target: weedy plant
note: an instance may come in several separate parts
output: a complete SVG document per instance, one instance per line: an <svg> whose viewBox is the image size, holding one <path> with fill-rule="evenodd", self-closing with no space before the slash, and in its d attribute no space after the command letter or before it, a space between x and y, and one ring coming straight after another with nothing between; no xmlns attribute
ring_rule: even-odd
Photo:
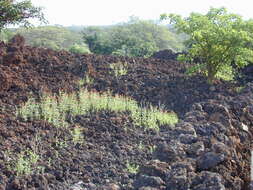
<svg viewBox="0 0 253 190"><path fill-rule="evenodd" d="M84 138L82 132L81 128L79 127L75 127L71 132L73 142L75 145L79 143L81 144L82 143Z"/></svg>
<svg viewBox="0 0 253 190"><path fill-rule="evenodd" d="M5 107L4 106L0 106L0 112L4 112L5 111Z"/></svg>
<svg viewBox="0 0 253 190"><path fill-rule="evenodd" d="M136 125L150 128L159 129L159 126L169 124L173 124L177 123L178 119L176 114L167 112L160 108L155 107L151 106L143 107L139 107L136 101L127 97L117 95L113 96L109 93L102 94L102 95L95 92L89 92L85 89L80 91L78 95L74 94L60 93L58 97L50 95L44 95L41 100L41 102L36 102L33 98L29 99L27 103L17 110L17 115L21 117L25 120L37 119L41 119L46 120L51 123L58 127L63 126L67 126L66 118L70 115L73 116L86 114L92 111L97 112L103 110L108 110L118 112L128 111L133 119Z"/></svg>
<svg viewBox="0 0 253 190"><path fill-rule="evenodd" d="M235 87L234 90L237 94L238 93L242 92L242 90L246 87L244 86L237 86L239 87Z"/></svg>
<svg viewBox="0 0 253 190"><path fill-rule="evenodd" d="M131 163L133 164L129 163L129 161L127 161L126 166L126 171L132 174L137 174L139 170L139 165L135 164Z"/></svg>
<svg viewBox="0 0 253 190"><path fill-rule="evenodd" d="M117 77L124 75L126 75L128 71L127 69L127 65L121 62L118 62L116 63L109 64L111 65L109 67L113 70L113 74Z"/></svg>
<svg viewBox="0 0 253 190"><path fill-rule="evenodd" d="M155 150L156 149L156 145L152 145L147 148L149 148L149 152L152 154Z"/></svg>
<svg viewBox="0 0 253 190"><path fill-rule="evenodd" d="M78 86L81 87L85 85L90 85L94 83L94 79L88 75L84 75L86 76L84 77L80 80L78 82Z"/></svg>
<svg viewBox="0 0 253 190"><path fill-rule="evenodd" d="M22 152L17 156L17 160L14 161L14 165L12 169L15 171L17 176L26 175L33 174L31 173L38 172L43 172L43 167L37 166L36 165L40 158L40 156L33 151L29 150L26 150Z"/></svg>

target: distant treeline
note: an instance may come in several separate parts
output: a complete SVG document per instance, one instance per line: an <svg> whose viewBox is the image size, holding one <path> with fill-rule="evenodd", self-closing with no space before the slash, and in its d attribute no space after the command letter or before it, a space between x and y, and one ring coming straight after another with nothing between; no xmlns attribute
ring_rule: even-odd
<svg viewBox="0 0 253 190"><path fill-rule="evenodd" d="M129 22L108 26L87 26L89 27L77 26L66 27L60 26L45 26L30 28L6 29L1 32L0 37L0 41L7 41L14 35L18 33L25 37L27 45L38 47L50 48L56 50L68 50L75 53L90 53L110 55L135 56L142 57L147 57L153 54L154 52L165 49L171 49L176 52L184 49L183 42L186 36L182 35L180 36L175 33L173 29L166 26L159 25L153 21L140 20L132 17Z"/></svg>

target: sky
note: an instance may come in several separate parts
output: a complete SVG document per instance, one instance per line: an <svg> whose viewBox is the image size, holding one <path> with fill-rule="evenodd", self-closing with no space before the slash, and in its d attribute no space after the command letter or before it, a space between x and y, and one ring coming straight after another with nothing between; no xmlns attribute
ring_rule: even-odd
<svg viewBox="0 0 253 190"><path fill-rule="evenodd" d="M242 15L246 19L253 18L252 4L253 0L32 0L33 5L44 7L44 14L51 25L57 24L65 26L78 25L83 25L87 26L92 25L110 25L128 21L131 15L144 19L158 20L161 13L175 13L184 16L188 16L192 12L206 13L210 7L218 8L223 6L227 8L229 12L230 12Z"/></svg>

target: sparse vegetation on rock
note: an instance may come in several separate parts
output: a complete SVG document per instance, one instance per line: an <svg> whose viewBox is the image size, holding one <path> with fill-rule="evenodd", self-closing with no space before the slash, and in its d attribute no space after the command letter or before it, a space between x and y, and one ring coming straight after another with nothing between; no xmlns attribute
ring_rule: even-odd
<svg viewBox="0 0 253 190"><path fill-rule="evenodd" d="M238 70L239 74L232 73L230 62L214 75L223 79L214 83L208 83L203 75L202 65L194 63L198 72L191 76L192 67L188 63L182 64L176 60L177 55L191 55L186 52L180 53L165 50L157 53L151 58L88 54L81 52L49 49L27 46L24 37L17 35L8 42L0 42L0 189L13 190L49 189L56 190L102 190L202 190L207 189L226 190L250 190L250 160L252 147L253 125L253 85L251 80L251 66ZM211 13L221 13L223 19L225 9L212 9ZM125 46L119 46L120 53L128 51ZM138 23L145 26L150 23L145 23ZM132 27L137 27L135 22ZM105 43L104 38L101 43Z"/></svg>

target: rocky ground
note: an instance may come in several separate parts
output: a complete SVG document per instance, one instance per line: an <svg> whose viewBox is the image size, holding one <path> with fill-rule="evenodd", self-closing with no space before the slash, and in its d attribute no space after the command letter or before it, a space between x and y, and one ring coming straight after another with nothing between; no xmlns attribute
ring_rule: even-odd
<svg viewBox="0 0 253 190"><path fill-rule="evenodd" d="M243 86L237 83L220 81L211 86L206 83L204 78L200 76L188 76L184 74L187 66L172 60L133 58L106 56L73 54L63 51L58 52L46 49L24 46L24 41L22 37L16 37L8 44L0 43L0 176L0 189L54 189L95 190L99 189L152 190L160 189L173 190L202 190L210 189L221 190L225 189L232 190L250 190L250 153L253 137L253 86L250 82ZM58 128L43 120L31 120L25 121L17 116L15 110L32 96L38 98L44 93L60 93L58 91L77 92L82 88L104 92L110 91L114 94L120 94L133 98L141 105L148 103L158 106L162 105L166 110L176 112L180 119L179 123L175 126L166 125L161 127L160 131L150 130L140 127L136 127L129 113L107 111L93 112L89 114L76 116L69 121L69 128ZM13 170L13 163L23 150L35 150L40 156L38 162L31 167L35 170L28 175L17 175L17 171ZM70 130L76 126L82 127L83 143L72 143ZM111 66L116 63L122 65L127 72L123 75L115 73ZM89 76L89 81L79 82L84 76Z"/></svg>

